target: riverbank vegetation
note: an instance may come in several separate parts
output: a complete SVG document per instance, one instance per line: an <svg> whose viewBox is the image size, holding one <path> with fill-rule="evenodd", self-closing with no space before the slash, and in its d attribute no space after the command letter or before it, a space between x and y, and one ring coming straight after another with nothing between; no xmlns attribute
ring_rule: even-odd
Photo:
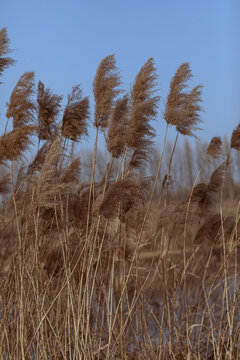
<svg viewBox="0 0 240 360"><path fill-rule="evenodd" d="M240 124L233 130L231 139L213 138L209 144L193 141L201 122L202 100L202 85L191 86L192 74L189 62L181 64L172 78L163 115L158 110L160 101L157 70L152 57L140 69L129 92L123 91L114 55L109 55L102 60L97 69L93 85L94 107L93 111L79 84L74 85L64 107L62 96L55 93L40 81L36 85L34 72L24 72L14 87L6 109L6 127L0 138L0 192L2 201L0 212L0 346L2 359L220 359L236 359L240 357L239 326L239 208ZM9 40L5 28L0 31L0 75L15 62L9 55ZM95 127L95 144L92 150L77 150L77 145L87 136L90 123ZM163 128L160 149L155 140L154 124L162 117ZM174 141L168 141L169 127L177 129ZM105 138L106 151L98 148L99 135Z"/></svg>

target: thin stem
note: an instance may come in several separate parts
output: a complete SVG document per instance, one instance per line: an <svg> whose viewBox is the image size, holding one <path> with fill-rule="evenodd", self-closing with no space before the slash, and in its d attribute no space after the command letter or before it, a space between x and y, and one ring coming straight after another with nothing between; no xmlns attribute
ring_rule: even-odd
<svg viewBox="0 0 240 360"><path fill-rule="evenodd" d="M89 192L88 209L87 219L86 234L86 239L88 236L88 231L90 216L91 201L92 195L94 199L94 181L96 161L97 148L98 138L99 126L97 126L96 131L96 136L94 146L93 160L92 169L92 174L91 179Z"/></svg>

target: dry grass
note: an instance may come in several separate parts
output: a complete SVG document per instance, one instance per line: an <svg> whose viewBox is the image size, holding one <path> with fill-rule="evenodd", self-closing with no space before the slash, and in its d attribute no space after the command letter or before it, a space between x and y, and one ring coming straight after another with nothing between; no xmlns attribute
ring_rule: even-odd
<svg viewBox="0 0 240 360"><path fill-rule="evenodd" d="M0 136L0 194L5 197L0 210L0 346L2 359L206 359L240 359L239 296L239 244L240 224L239 197L230 198L232 166L229 152L239 150L239 125L233 132L230 149L225 156L221 138L215 137L201 154L201 162L195 180L176 181L187 166L192 178L198 164L182 156L182 163L178 159L180 152L175 152L178 135L195 136L194 131L198 128L201 97L201 85L188 90L187 82L192 76L189 63L181 65L172 80L164 114L167 126L176 126L177 136L174 145L169 148L166 141L167 129L162 151L153 158L152 145L155 134L151 121L156 118L159 97L154 95L157 77L152 57L140 70L130 93L118 99L120 82L114 56L110 55L100 62L94 82L96 139L89 181L85 182L83 171L84 160L74 154L71 145L87 135L90 118L88 98L83 98L79 85L74 87L65 108L61 113L61 96L54 94L39 81L35 99L33 72L24 74L13 91L8 108L7 119L13 119L13 130ZM97 164L97 145L99 127L104 133L109 156ZM32 162L21 161L37 135L38 147ZM0 31L0 55L5 55L8 43L6 30ZM96 171L97 165L104 169L104 176L98 177ZM13 61L7 60L0 70L4 70ZM236 195L239 188L231 186ZM175 156L180 166L176 167L174 161ZM189 154L189 146L184 147Z"/></svg>

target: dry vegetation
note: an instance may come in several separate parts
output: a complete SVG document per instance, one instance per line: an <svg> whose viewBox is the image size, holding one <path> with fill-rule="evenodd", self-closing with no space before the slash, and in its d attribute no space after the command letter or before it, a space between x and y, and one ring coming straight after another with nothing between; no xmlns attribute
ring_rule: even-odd
<svg viewBox="0 0 240 360"><path fill-rule="evenodd" d="M114 56L110 55L102 60L97 70L93 86L95 105L93 122L96 132L95 146L91 158L81 154L77 156L73 146L87 136L91 117L89 99L83 96L79 85L73 87L66 106L62 109L62 97L54 93L40 81L36 87L33 72L23 74L14 89L7 105L7 121L4 133L0 138L0 191L2 199L0 218L0 345L2 359L230 359L240 359L239 324L239 190L235 173L239 172L240 125L233 131L230 145L223 146L222 138L214 137L208 147L198 143L196 152L187 140L176 152L181 136L195 136L200 120L202 85L189 90L189 81L192 75L189 63L182 64L177 70L171 82L164 115L166 130L161 151L153 148L155 133L152 120L157 119L160 98L156 94L158 77L152 57L141 67L129 94L120 91L120 79ZM5 28L0 33L0 74L14 62L8 55L10 46ZM103 156L97 145L102 133L106 141L107 155ZM167 142L167 133L170 126L176 127L176 138L173 144ZM31 146L35 154L31 162L26 160L26 155Z"/></svg>

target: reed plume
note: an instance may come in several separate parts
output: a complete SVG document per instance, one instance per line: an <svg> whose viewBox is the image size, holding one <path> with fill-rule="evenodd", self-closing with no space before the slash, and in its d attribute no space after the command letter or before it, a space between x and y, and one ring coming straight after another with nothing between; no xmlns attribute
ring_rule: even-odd
<svg viewBox="0 0 240 360"><path fill-rule="evenodd" d="M60 189L63 189L64 185L59 183L59 176L57 166L59 161L62 148L61 140L58 136L52 144L43 164L39 175L37 187L37 197L38 205L42 207L49 208L54 208L54 204L57 203L56 197Z"/></svg>
<svg viewBox="0 0 240 360"><path fill-rule="evenodd" d="M216 241L219 240L222 235L222 230L221 226L222 222L221 215L219 214L213 214L208 217L204 223L199 229L197 233L195 238L195 242L199 244L210 244L210 245ZM235 221L234 217L230 216L229 216L223 219L223 226L225 239L229 239L233 231L234 227Z"/></svg>
<svg viewBox="0 0 240 360"><path fill-rule="evenodd" d="M20 78L18 82L12 92L10 99L10 101L7 105L8 107L6 116L9 118L13 118L13 129L15 129L26 125L30 125L34 121L34 117L36 108L33 98L35 82L34 84L34 72L25 72Z"/></svg>
<svg viewBox="0 0 240 360"><path fill-rule="evenodd" d="M231 140L231 148L236 150L240 151L240 122L233 131L232 133Z"/></svg>
<svg viewBox="0 0 240 360"><path fill-rule="evenodd" d="M1 77L4 71L9 67L15 63L15 61L10 57L6 57L7 53L8 55L11 50L9 48L9 39L7 34L7 30L5 27L0 30L0 77ZM0 84L2 83L1 81Z"/></svg>
<svg viewBox="0 0 240 360"><path fill-rule="evenodd" d="M153 141L152 140L155 135L155 129L150 125L150 121L156 119L159 99L161 98L158 96L153 96L157 82L157 76L153 58L150 58L142 67L136 77L131 93L131 107L128 130L127 144L134 152L129 166L138 167L141 163L148 158L148 152L151 147Z"/></svg>
<svg viewBox="0 0 240 360"><path fill-rule="evenodd" d="M89 101L88 97L82 98L82 92L79 85L77 85L72 88L72 91L70 95L68 95L68 100L67 105L64 111L63 117L62 132L63 137L67 138L73 141L78 141L84 136L88 136L88 122L90 114L89 111Z"/></svg>
<svg viewBox="0 0 240 360"><path fill-rule="evenodd" d="M177 70L172 80L171 79L170 89L164 114L164 118L168 125L172 125L176 126L177 131L183 135L194 136L193 131L198 130L197 124L201 122L199 113L202 109L199 104L202 100L201 93L202 95L202 85L198 85L194 87L191 91L186 91L187 86L188 86L187 82L192 78L192 74L189 63L185 62Z"/></svg>
<svg viewBox="0 0 240 360"><path fill-rule="evenodd" d="M138 211L144 206L146 199L147 182L141 181L135 181L137 180L126 178L128 179L120 180L110 185L101 204L100 203L99 213L108 219L112 218L117 217L125 221L127 216L131 216L131 213Z"/></svg>
<svg viewBox="0 0 240 360"><path fill-rule="evenodd" d="M35 171L40 171L48 153L50 149L50 142L46 141L42 146L37 152L33 161L29 164L28 169L28 174L32 174Z"/></svg>
<svg viewBox="0 0 240 360"><path fill-rule="evenodd" d="M201 183L197 185L193 188L193 191L191 197L191 202L197 202L198 204L201 208L205 208L207 211L213 204L214 200L213 195L220 192L224 178L226 168L226 164L225 162L215 169L211 175L209 184L203 183Z"/></svg>
<svg viewBox="0 0 240 360"><path fill-rule="evenodd" d="M66 184L71 183L72 185L74 184L78 184L80 181L80 176L81 170L80 165L80 160L81 159L77 158L73 160L72 160L68 166L64 169L63 168L63 173L61 177L60 181L62 184Z"/></svg>
<svg viewBox="0 0 240 360"><path fill-rule="evenodd" d="M43 83L39 80L38 87L37 97L38 109L38 116L39 128L38 132L39 136L39 140L48 140L53 138L56 130L56 126L55 122L61 106L62 96L57 95L52 93L50 89L45 87Z"/></svg>
<svg viewBox="0 0 240 360"><path fill-rule="evenodd" d="M220 158L219 157L221 154L222 156L222 141L221 137L217 137L217 136L212 138L210 143L207 149L207 155L208 155L214 159Z"/></svg>
<svg viewBox="0 0 240 360"><path fill-rule="evenodd" d="M111 113L115 97L121 92L118 88L120 84L120 80L119 73L116 67L115 55L109 55L100 62L94 80L93 86L93 90L95 101L95 113L94 117L95 121L95 127L100 127L103 131L108 127L108 123Z"/></svg>
<svg viewBox="0 0 240 360"><path fill-rule="evenodd" d="M87 183L82 183L79 187L77 193L77 195L73 204L73 211L75 219L76 227L80 225L82 229L86 230L87 221L89 226L90 225L92 220L92 216L90 216L89 219L89 223L88 220L88 212L92 215L92 211L93 205L92 201L89 209L89 195L90 191L89 184ZM96 194L95 192L93 200L95 200Z"/></svg>
<svg viewBox="0 0 240 360"><path fill-rule="evenodd" d="M123 153L126 142L127 131L129 104L129 99L127 95L126 95L121 98L117 100L112 111L110 119L110 124L108 133L107 144L108 151L111 153L114 158L117 158Z"/></svg>
<svg viewBox="0 0 240 360"><path fill-rule="evenodd" d="M218 193L221 189L222 183L223 185L224 177L225 173L227 164L224 161L222 164L215 169L211 175L209 185L208 183L208 187L209 191L216 193Z"/></svg>
<svg viewBox="0 0 240 360"><path fill-rule="evenodd" d="M200 183L194 187L193 190L191 198L191 202L196 202L198 203L200 207L210 206L211 205L211 201L206 201L210 199L208 199L208 194L209 192L208 185L204 183Z"/></svg>
<svg viewBox="0 0 240 360"><path fill-rule="evenodd" d="M0 139L0 164L4 164L7 160L13 161L19 159L32 143L31 141L31 137L35 131L35 127L29 126L22 126L24 127L16 128L10 132L1 136Z"/></svg>

